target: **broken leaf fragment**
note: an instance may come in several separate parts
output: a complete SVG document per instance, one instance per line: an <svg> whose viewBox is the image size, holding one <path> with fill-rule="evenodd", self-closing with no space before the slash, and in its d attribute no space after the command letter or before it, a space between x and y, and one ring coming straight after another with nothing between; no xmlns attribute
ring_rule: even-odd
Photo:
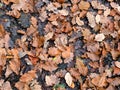
<svg viewBox="0 0 120 90"><path fill-rule="evenodd" d="M65 75L65 80L68 86L72 88L76 87L75 86L71 75L68 71Z"/></svg>

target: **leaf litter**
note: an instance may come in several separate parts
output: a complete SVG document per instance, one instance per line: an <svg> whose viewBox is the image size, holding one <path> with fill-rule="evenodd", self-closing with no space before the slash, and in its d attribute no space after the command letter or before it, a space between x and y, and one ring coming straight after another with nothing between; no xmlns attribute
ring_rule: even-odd
<svg viewBox="0 0 120 90"><path fill-rule="evenodd" d="M93 90L119 90L120 84L119 80L120 70L120 45L119 41L120 29L120 5L118 0L56 0L1 0L0 5L0 67L0 90L67 90L71 89L76 90Z"/></svg>

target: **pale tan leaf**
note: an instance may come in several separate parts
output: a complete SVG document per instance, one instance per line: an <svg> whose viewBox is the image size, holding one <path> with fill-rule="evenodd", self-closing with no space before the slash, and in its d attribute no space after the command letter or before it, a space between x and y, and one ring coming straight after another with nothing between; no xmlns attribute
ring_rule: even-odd
<svg viewBox="0 0 120 90"><path fill-rule="evenodd" d="M88 12L87 14L88 22L89 20L89 25L93 28L96 26L95 17L92 12Z"/></svg>
<svg viewBox="0 0 120 90"><path fill-rule="evenodd" d="M80 19L77 15L76 19L76 23L80 26L84 25L84 22L81 20Z"/></svg>
<svg viewBox="0 0 120 90"><path fill-rule="evenodd" d="M95 37L95 41L101 42L102 41L105 39L105 36L102 32L101 34L97 34Z"/></svg>
<svg viewBox="0 0 120 90"><path fill-rule="evenodd" d="M59 10L59 13L64 16L66 16L70 13L65 9L61 9L63 10Z"/></svg>
<svg viewBox="0 0 120 90"><path fill-rule="evenodd" d="M70 73L68 71L65 75L65 80L68 86L72 88L74 88L74 85L72 77Z"/></svg>
<svg viewBox="0 0 120 90"><path fill-rule="evenodd" d="M120 62L119 61L115 61L115 66L119 68L120 68Z"/></svg>
<svg viewBox="0 0 120 90"><path fill-rule="evenodd" d="M49 75L51 76L46 76L45 79L47 85L50 86L55 85L53 84L58 84L59 83L59 79L54 75Z"/></svg>

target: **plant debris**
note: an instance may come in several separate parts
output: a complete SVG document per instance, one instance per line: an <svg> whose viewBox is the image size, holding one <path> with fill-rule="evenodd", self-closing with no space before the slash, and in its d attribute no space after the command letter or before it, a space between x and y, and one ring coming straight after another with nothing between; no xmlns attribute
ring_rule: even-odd
<svg viewBox="0 0 120 90"><path fill-rule="evenodd" d="M0 3L0 90L119 90L120 88L120 26L120 5L119 0L1 0Z"/></svg>

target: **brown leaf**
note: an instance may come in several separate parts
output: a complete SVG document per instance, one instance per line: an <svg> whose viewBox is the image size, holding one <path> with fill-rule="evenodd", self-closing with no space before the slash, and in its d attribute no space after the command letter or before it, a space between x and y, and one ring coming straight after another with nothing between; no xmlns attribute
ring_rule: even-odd
<svg viewBox="0 0 120 90"><path fill-rule="evenodd" d="M0 89L3 90L12 90L12 88L10 84L10 82L6 81L7 82L3 83L2 87Z"/></svg>
<svg viewBox="0 0 120 90"><path fill-rule="evenodd" d="M72 27L70 23L68 22L63 22L62 24L61 31L67 33L71 31L72 31Z"/></svg>
<svg viewBox="0 0 120 90"><path fill-rule="evenodd" d="M84 22L81 20L80 19L77 15L76 19L76 23L80 26L84 25Z"/></svg>
<svg viewBox="0 0 120 90"><path fill-rule="evenodd" d="M61 4L65 2L65 0L57 0L57 2L61 3Z"/></svg>
<svg viewBox="0 0 120 90"><path fill-rule="evenodd" d="M56 56L61 54L60 50L58 48L54 47L50 47L48 50L48 54L51 56Z"/></svg>
<svg viewBox="0 0 120 90"><path fill-rule="evenodd" d="M93 61L95 61L99 60L99 56L93 53L91 53L87 52L87 56Z"/></svg>
<svg viewBox="0 0 120 90"><path fill-rule="evenodd" d="M88 68L84 65L83 61L79 58L77 58L76 61L76 66L78 69L80 74L83 74L81 75L86 76L88 72Z"/></svg>
<svg viewBox="0 0 120 90"><path fill-rule="evenodd" d="M16 18L19 18L21 14L18 10L14 9L14 10L8 12L5 14L12 16Z"/></svg>
<svg viewBox="0 0 120 90"><path fill-rule="evenodd" d="M59 83L59 79L54 75L49 75L51 76L45 76L45 79L47 86L53 86L54 84L58 84Z"/></svg>
<svg viewBox="0 0 120 90"><path fill-rule="evenodd" d="M37 33L37 35L33 37L33 41L32 45L33 47L37 47L40 48L44 43L44 37L43 36L39 36Z"/></svg>
<svg viewBox="0 0 120 90"><path fill-rule="evenodd" d="M79 74L78 69L74 68L71 68L69 71L74 78L79 80L80 78L80 72Z"/></svg>
<svg viewBox="0 0 120 90"><path fill-rule="evenodd" d="M17 82L16 84L15 82L15 87L20 90L24 90L24 87L25 83L21 82Z"/></svg>
<svg viewBox="0 0 120 90"><path fill-rule="evenodd" d="M57 36L54 42L56 47L60 50L63 51L65 51L66 45L68 42L67 38L68 38L66 34L59 34L61 35Z"/></svg>
<svg viewBox="0 0 120 90"><path fill-rule="evenodd" d="M71 7L71 11L74 12L76 12L78 10L78 6L79 5L75 4Z"/></svg>
<svg viewBox="0 0 120 90"><path fill-rule="evenodd" d="M6 57L7 53L5 49L4 48L0 48L0 66L4 66L6 63Z"/></svg>
<svg viewBox="0 0 120 90"><path fill-rule="evenodd" d="M49 61L48 61L44 63L42 61L39 66L39 67L44 69L44 70L52 72L53 71L57 69L58 68L56 64L52 63Z"/></svg>
<svg viewBox="0 0 120 90"><path fill-rule="evenodd" d="M4 37L5 35L5 30L2 24L0 24L0 37Z"/></svg>
<svg viewBox="0 0 120 90"><path fill-rule="evenodd" d="M116 86L120 85L120 78L118 77L114 78L111 78L107 79L107 83L108 81L111 85Z"/></svg>
<svg viewBox="0 0 120 90"><path fill-rule="evenodd" d="M8 5L10 2L15 3L17 3L15 4L19 3L20 0L0 0L3 2Z"/></svg>
<svg viewBox="0 0 120 90"><path fill-rule="evenodd" d="M79 16L81 17L79 18L84 18L86 16L87 12L86 10L83 10L81 11Z"/></svg>
<svg viewBox="0 0 120 90"><path fill-rule="evenodd" d="M103 87L107 85L106 82L106 74L104 74L106 73L102 74L102 76L97 76L94 78L93 78L91 82L96 86L101 87Z"/></svg>
<svg viewBox="0 0 120 90"><path fill-rule="evenodd" d="M7 77L12 73L13 73L10 67L8 66L10 65L7 65L5 75Z"/></svg>
<svg viewBox="0 0 120 90"><path fill-rule="evenodd" d="M99 63L97 62L90 62L89 65L95 69L99 68Z"/></svg>
<svg viewBox="0 0 120 90"><path fill-rule="evenodd" d="M111 52L111 54L114 60L118 59L117 58L120 54L120 52L116 50L112 49Z"/></svg>
<svg viewBox="0 0 120 90"><path fill-rule="evenodd" d="M79 4L79 9L84 10L88 10L90 6L89 2L85 1L81 1Z"/></svg>
<svg viewBox="0 0 120 90"><path fill-rule="evenodd" d="M38 81L35 79L32 81L31 82L30 89L33 90L42 90L42 88Z"/></svg>
<svg viewBox="0 0 120 90"><path fill-rule="evenodd" d="M65 75L65 80L68 86L72 88L76 87L75 86L71 75L68 71Z"/></svg>
<svg viewBox="0 0 120 90"><path fill-rule="evenodd" d="M20 79L21 82L29 83L29 82L35 78L36 78L36 71L34 70L30 70L32 71L29 71L21 76Z"/></svg>
<svg viewBox="0 0 120 90"><path fill-rule="evenodd" d="M110 85L105 89L108 90L116 90L114 89L116 88L111 85Z"/></svg>
<svg viewBox="0 0 120 90"><path fill-rule="evenodd" d="M114 67L113 70L113 75L120 75L120 68Z"/></svg>
<svg viewBox="0 0 120 90"><path fill-rule="evenodd" d="M70 57L72 53L70 48L68 46L67 50L62 52L62 57L65 58L69 58Z"/></svg>
<svg viewBox="0 0 120 90"><path fill-rule="evenodd" d="M33 65L36 65L38 60L39 60L37 57L31 56L30 55L28 56L30 60Z"/></svg>
<svg viewBox="0 0 120 90"><path fill-rule="evenodd" d="M29 11L33 12L33 0L26 1L26 0L19 0L19 2L18 3L16 3L11 6L12 9L15 9L19 11L21 10L23 10L23 12L28 13ZM16 1L16 0L13 0L13 1ZM18 0L17 1L18 1Z"/></svg>

